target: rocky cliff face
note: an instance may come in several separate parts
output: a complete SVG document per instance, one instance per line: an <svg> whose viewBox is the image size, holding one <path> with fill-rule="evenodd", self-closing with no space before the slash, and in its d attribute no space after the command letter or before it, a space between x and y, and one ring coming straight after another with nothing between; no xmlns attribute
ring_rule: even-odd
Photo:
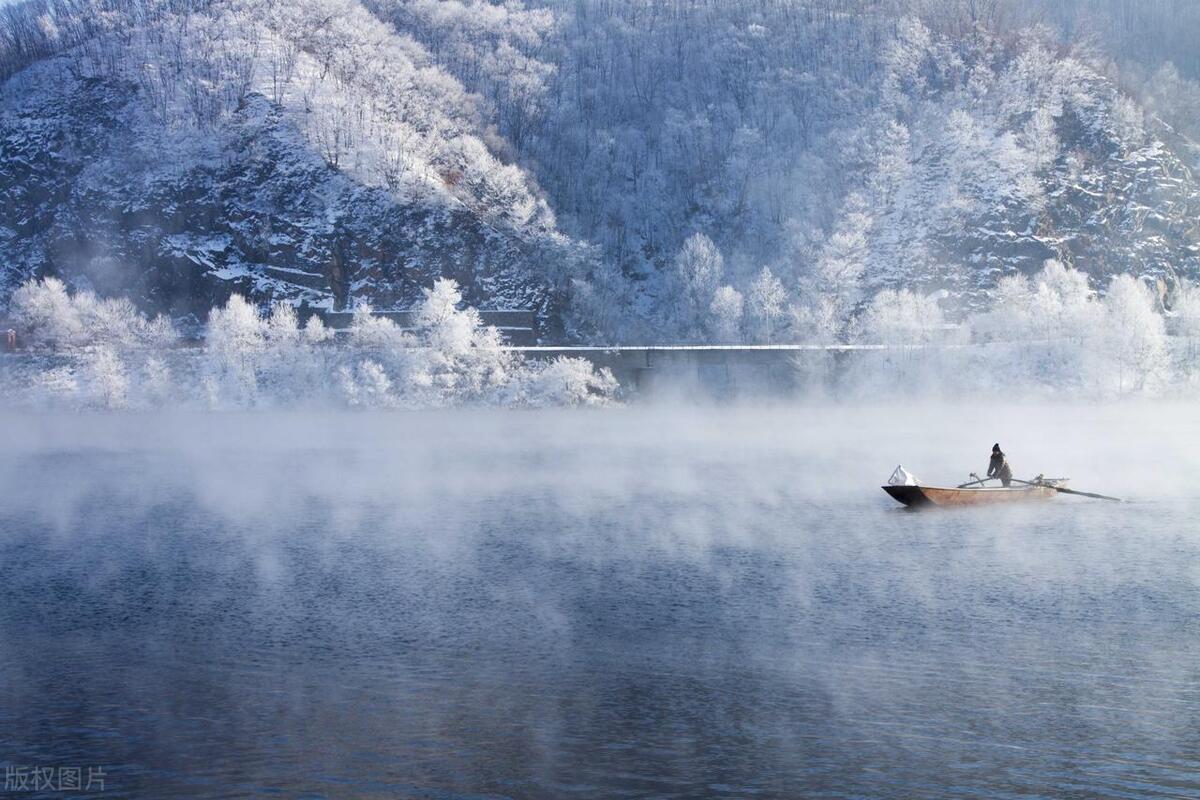
<svg viewBox="0 0 1200 800"><path fill-rule="evenodd" d="M23 4L0 24L0 68L11 74L0 90L0 307L17 284L33 275L58 275L74 286L129 296L148 311L201 317L236 291L262 304L280 300L334 309L368 303L378 307L410 307L437 276L455 278L472 306L535 310L551 333L560 316L566 271L586 251L557 232L553 216L529 176L495 155L503 147L478 110L479 98L434 64L422 46L385 26L355 1L309 0L287 3L229 0L181 6L152 0L48 0Z"/></svg>
<svg viewBox="0 0 1200 800"><path fill-rule="evenodd" d="M127 293L151 310L201 315L236 291L260 301L279 299L338 309L352 302L368 302L380 307L407 307L438 275L458 279L472 305L554 311L555 297L545 281L537 280L540 262L564 247L555 237L524 237L491 224L461 202L445 195L405 201L380 188L361 185L314 154L277 106L255 93L217 129L168 131L147 122L135 84L100 79L78 80L48 65L40 79L55 82L54 91L38 92L33 75L21 81L29 90L0 121L0 260L5 293L29 274L57 274L103 294Z"/></svg>

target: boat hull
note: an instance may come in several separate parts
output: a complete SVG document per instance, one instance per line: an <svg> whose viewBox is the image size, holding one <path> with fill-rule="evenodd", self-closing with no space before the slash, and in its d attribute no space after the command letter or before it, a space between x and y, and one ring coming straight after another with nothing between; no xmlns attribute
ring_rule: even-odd
<svg viewBox="0 0 1200 800"><path fill-rule="evenodd" d="M891 497L906 506L917 508L922 507L955 507L1041 501L1053 499L1058 493L1052 488L1047 486L1034 486L1003 488L973 488L967 489L898 485L887 485L882 487Z"/></svg>

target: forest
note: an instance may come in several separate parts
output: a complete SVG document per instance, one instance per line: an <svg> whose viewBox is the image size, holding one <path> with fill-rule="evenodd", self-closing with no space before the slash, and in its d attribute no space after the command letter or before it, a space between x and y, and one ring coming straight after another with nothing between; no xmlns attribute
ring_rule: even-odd
<svg viewBox="0 0 1200 800"><path fill-rule="evenodd" d="M440 280L425 292L411 331L359 305L349 330L339 334L325 327L319 315L301 321L293 305L277 301L265 317L239 294L209 312L207 334L199 346L186 346L167 317L148 318L125 299L102 299L85 290L71 294L60 280L49 278L26 283L15 292L10 306L26 347L0 392L10 406L88 408L438 408L471 405L515 407L602 406L629 396L636 387L619 385L612 374L580 357L533 358L505 346L500 330L482 323L452 280ZM1030 397L1072 396L1095 399L1129 396L1192 396L1200 387L1200 286L1182 289L1174 314L1163 315L1152 292L1129 274L1115 277L1102 295L1091 289L1086 274L1051 260L1035 275L1002 278L989 305L958 323L950 322L939 305L940 297L905 290L881 290L857 317L841 364L834 364L834 349L794 361L792 392L799 398L824 399L831 395L862 400L937 395L986 398L1012 393Z"/></svg>
<svg viewBox="0 0 1200 800"><path fill-rule="evenodd" d="M1193 174L1200 131L1200 7L1181 0L405 0L27 0L0 8L0 125L3 141L0 303L30 279L58 276L71 290L126 297L144 313L200 320L239 293L267 317L276 303L415 308L439 279L454 279L472 306L535 308L557 340L602 343L851 343L922 304L955 326L1003 305L1018 285L1062 264L1097 309L1115 287L1147 294L1164 325L1182 327L1200 266L1200 188ZM80 117L81 97L105 113Z"/></svg>

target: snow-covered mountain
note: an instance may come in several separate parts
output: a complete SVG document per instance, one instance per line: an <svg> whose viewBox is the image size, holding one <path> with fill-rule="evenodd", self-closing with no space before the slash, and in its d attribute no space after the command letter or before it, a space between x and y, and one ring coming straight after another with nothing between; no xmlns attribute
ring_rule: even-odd
<svg viewBox="0 0 1200 800"><path fill-rule="evenodd" d="M203 313L234 290L256 298L341 306L361 301L384 307L411 305L438 275L457 279L474 305L552 309L557 285L545 265L566 265L578 248L556 232L553 216L524 172L497 159L483 139L490 135L473 96L431 61L421 46L389 29L356 4L322 2L257 3L236 1L203 4L99 3L48 6L36 19L40 30L50 29L65 46L9 77L0 96L0 256L4 294L30 274L49 272L103 293L128 292L141 303L176 313ZM102 6L86 34L56 29Z"/></svg>
<svg viewBox="0 0 1200 800"><path fill-rule="evenodd" d="M0 302L28 275L52 273L102 293L127 293L147 309L200 314L235 290L255 300L408 307L437 276L454 277L474 306L537 308L550 333L610 339L844 338L872 295L885 288L947 289L946 311L977 307L1002 275L1035 272L1051 257L1080 269L1103 291L1113 274L1200 278L1200 150L1200 66L1175 28L1200 30L1200 19L1187 9L1146 9L1128 0L989 0L724 0L710 4L659 0L37 0L10 6L0 28L0 224ZM1142 22L1142 36L1130 36L1129 18Z"/></svg>
<svg viewBox="0 0 1200 800"><path fill-rule="evenodd" d="M852 153L864 152L861 183L867 202L865 281L869 286L892 285L949 289L969 298L1012 272L1032 273L1049 258L1083 269L1100 289L1114 276L1125 272L1148 278L1200 275L1200 185L1193 173L1200 149L1147 111L1106 72L1104 62L1086 51L1052 50L1053 41L1035 33L952 44L916 25L902 31L891 52L880 106L872 122L857 135Z"/></svg>

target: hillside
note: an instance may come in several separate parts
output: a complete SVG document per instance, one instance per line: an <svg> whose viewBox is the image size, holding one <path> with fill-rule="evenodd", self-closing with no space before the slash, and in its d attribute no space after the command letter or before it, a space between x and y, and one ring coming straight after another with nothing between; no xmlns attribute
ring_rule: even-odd
<svg viewBox="0 0 1200 800"><path fill-rule="evenodd" d="M363 302L385 307L412 305L438 275L456 278L474 305L552 309L556 284L540 265L569 262L575 248L554 230L553 216L520 171L499 162L479 138L486 133L472 100L454 80L430 64L419 45L387 31L364 11L316 2L267 6L236 2L210 4L202 13L176 14L163 7L146 7L145 21L131 28L134 5L111 11L111 31L94 31L81 43L26 67L4 85L0 126L0 250L5 295L29 274L53 273L103 294L128 293L150 309L200 315L235 290L255 298L340 306Z"/></svg>
<svg viewBox="0 0 1200 800"><path fill-rule="evenodd" d="M9 8L0 64L9 77L0 94L0 299L29 275L54 274L103 294L127 294L148 310L200 316L231 293L312 305L408 307L437 276L455 277L474 306L537 308L550 335L606 339L768 340L848 337L871 296L885 288L943 291L949 316L979 307L1003 275L1035 272L1051 257L1082 270L1101 292L1117 273L1169 280L1200 277L1199 86L1179 36L1166 37L1158 54L1120 31L1122 0L1091 0L1077 4L876 0L487 2L483 0L223 0L189 5L129 0L41 0ZM1196 25L1186 12L1145 16L1145 25Z"/></svg>

